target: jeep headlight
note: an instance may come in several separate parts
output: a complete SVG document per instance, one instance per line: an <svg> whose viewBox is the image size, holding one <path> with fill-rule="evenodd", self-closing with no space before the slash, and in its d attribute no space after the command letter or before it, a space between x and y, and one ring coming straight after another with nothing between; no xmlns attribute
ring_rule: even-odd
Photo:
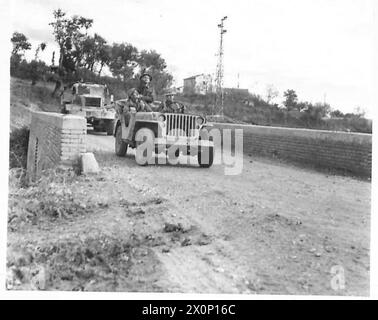
<svg viewBox="0 0 378 320"><path fill-rule="evenodd" d="M164 117L166 116L162 114L158 116L158 121L163 122L164 122L166 118Z"/></svg>
<svg viewBox="0 0 378 320"><path fill-rule="evenodd" d="M197 117L196 122L197 125L199 126L203 124L204 123L204 119L201 117Z"/></svg>

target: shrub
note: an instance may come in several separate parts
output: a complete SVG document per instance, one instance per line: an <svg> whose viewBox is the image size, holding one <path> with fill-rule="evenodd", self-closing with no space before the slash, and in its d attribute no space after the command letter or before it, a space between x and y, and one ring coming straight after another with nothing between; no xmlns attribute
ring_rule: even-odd
<svg viewBox="0 0 378 320"><path fill-rule="evenodd" d="M29 135L30 131L28 127L21 127L23 128L13 130L10 135L9 158L9 168L26 168L27 164L27 155L28 149Z"/></svg>

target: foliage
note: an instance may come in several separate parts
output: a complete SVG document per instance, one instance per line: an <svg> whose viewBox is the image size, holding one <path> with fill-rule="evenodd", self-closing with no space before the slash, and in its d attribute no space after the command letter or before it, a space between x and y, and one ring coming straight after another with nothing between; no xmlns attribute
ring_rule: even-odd
<svg viewBox="0 0 378 320"><path fill-rule="evenodd" d="M11 41L13 45L12 55L16 55L21 54L21 55L25 52L23 51L29 50L31 49L31 45L27 37L23 34L18 32L14 32L12 36Z"/></svg>
<svg viewBox="0 0 378 320"><path fill-rule="evenodd" d="M10 191L9 208L9 221L10 225L16 227L20 222L27 223L46 218L51 219L64 218L70 215L84 214L92 211L98 204L73 188L76 188L77 177L73 170L59 169L44 170L42 177L37 182L30 183L22 188L12 183L10 185L15 187Z"/></svg>
<svg viewBox="0 0 378 320"><path fill-rule="evenodd" d="M161 56L161 55L154 50L146 51L148 50L142 50L138 58L138 62L139 66L143 69L148 69L151 71L163 71L167 66L165 61Z"/></svg>
<svg viewBox="0 0 378 320"><path fill-rule="evenodd" d="M79 16L74 16L70 18L66 17L66 13L60 9L53 11L54 21L49 24L53 27L53 34L60 50L60 54L59 67L67 72L73 72L77 66L79 66L83 56L83 45L88 37L87 32L92 25L94 20Z"/></svg>
<svg viewBox="0 0 378 320"><path fill-rule="evenodd" d="M14 129L10 134L9 157L9 168L26 168L27 164L27 157L29 137L30 130L26 127L23 127L19 129Z"/></svg>
<svg viewBox="0 0 378 320"><path fill-rule="evenodd" d="M10 72L11 76L17 77L23 79L27 79L32 81L32 85L36 84L37 81L44 80L44 81L53 78L53 74L51 72L49 67L42 61L38 60L32 60L31 62L27 62L24 58L23 60L20 55L12 55L10 63Z"/></svg>
<svg viewBox="0 0 378 320"><path fill-rule="evenodd" d="M285 91L284 94L285 99L283 103L284 105L289 111L292 110L296 109L298 98L298 97L295 91L291 89L289 89Z"/></svg>
<svg viewBox="0 0 378 320"><path fill-rule="evenodd" d="M134 77L134 70L137 65L137 58L138 52L137 48L132 45L127 43L122 43L120 44L114 43L111 49L111 55L110 60L109 67L113 75L118 78L125 82L128 79Z"/></svg>
<svg viewBox="0 0 378 320"><path fill-rule="evenodd" d="M333 110L332 112L331 110L330 116L333 118L340 118L344 117L344 113L343 113L339 110Z"/></svg>
<svg viewBox="0 0 378 320"><path fill-rule="evenodd" d="M96 33L95 33L93 37L89 36L83 41L82 48L82 60L79 64L93 72L96 64L100 64L99 75L100 75L104 65L110 63L111 47L107 43L105 39Z"/></svg>
<svg viewBox="0 0 378 320"><path fill-rule="evenodd" d="M296 108L288 110L287 108L280 108L276 105L267 103L261 96L253 94L249 94L248 98L240 97L236 95L227 95L224 102L224 113L226 122L231 122L248 123L258 125L321 129L339 131L344 131L372 133L372 125L371 121L363 118L358 114L346 114L340 119L326 118L329 115L341 114L332 110L329 104L319 103L313 104L309 102L296 101ZM188 105L188 111L201 114L212 115L214 111L214 106L215 98L214 94L209 94L205 95L178 95L176 100L184 103Z"/></svg>
<svg viewBox="0 0 378 320"><path fill-rule="evenodd" d="M38 56L40 51L44 51L47 45L45 45L47 44L43 42L41 43L37 46L37 48L35 54L35 58L33 59L37 61L39 57Z"/></svg>

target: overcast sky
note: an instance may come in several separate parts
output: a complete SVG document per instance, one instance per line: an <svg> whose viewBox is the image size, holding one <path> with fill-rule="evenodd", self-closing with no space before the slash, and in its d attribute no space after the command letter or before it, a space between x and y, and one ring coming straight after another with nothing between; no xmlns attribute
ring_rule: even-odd
<svg viewBox="0 0 378 320"><path fill-rule="evenodd" d="M42 41L47 42L48 48L41 58L51 62L51 51L56 50L50 25L53 10L59 8L71 15L77 14L94 19L92 32L97 32L110 42L129 42L141 49L155 49L165 58L170 72L174 75L176 87L182 85L182 79L195 74L215 72L219 37L217 25L222 17L227 15L224 47L225 87L236 87L240 73L240 87L265 96L266 85L273 84L281 93L288 88L296 90L300 99L314 102L326 100L334 108L347 112L359 106L372 113L373 31L373 0L234 0L230 1L194 0L108 0L104 1L74 0L11 0L11 16L12 30L24 33L35 46ZM277 102L283 101L281 96Z"/></svg>

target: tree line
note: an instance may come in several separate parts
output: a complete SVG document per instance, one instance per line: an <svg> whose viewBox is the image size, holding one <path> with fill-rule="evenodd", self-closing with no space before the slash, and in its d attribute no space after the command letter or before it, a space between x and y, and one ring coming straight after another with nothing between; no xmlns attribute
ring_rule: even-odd
<svg viewBox="0 0 378 320"><path fill-rule="evenodd" d="M90 35L90 30L93 25L94 20L81 16L68 17L64 11L58 9L53 12L53 21L49 24L52 28L52 32L59 49L59 60L55 63L55 53L53 54L51 67L38 59L38 54L46 48L46 43L41 43L36 50L34 59L29 63L24 59L24 51L31 50L31 45L27 37L22 33L14 32L11 39L13 46L11 57L11 74L16 76L21 73L32 80L33 84L38 80L47 75L50 79L60 80L64 82L73 82L81 79L88 81L100 78L106 66L113 77L125 87L129 87L135 84L139 74L143 71L148 71L153 77L152 85L158 94L171 84L173 77L166 69L167 65L165 60L156 50L141 50L127 42L109 44L105 38L96 33Z"/></svg>

